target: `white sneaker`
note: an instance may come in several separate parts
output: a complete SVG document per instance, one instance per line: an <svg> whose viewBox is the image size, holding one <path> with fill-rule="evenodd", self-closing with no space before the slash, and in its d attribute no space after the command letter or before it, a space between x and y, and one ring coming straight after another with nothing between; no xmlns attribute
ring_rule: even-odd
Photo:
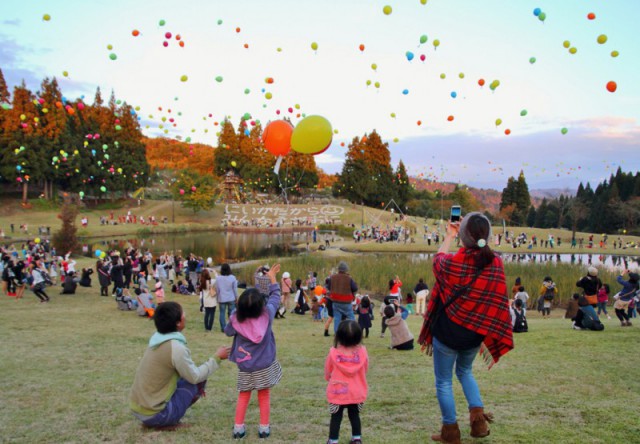
<svg viewBox="0 0 640 444"><path fill-rule="evenodd" d="M581 330L583 329L575 325L575 322L572 323L572 328L576 330Z"/></svg>
<svg viewBox="0 0 640 444"><path fill-rule="evenodd" d="M610 321L611 317L610 315L609 315L607 315L607 319L609 319Z"/></svg>

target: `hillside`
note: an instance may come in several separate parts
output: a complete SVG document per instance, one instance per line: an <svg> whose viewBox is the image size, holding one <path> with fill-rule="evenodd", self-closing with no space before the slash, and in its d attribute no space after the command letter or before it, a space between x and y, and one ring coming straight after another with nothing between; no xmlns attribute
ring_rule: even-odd
<svg viewBox="0 0 640 444"><path fill-rule="evenodd" d="M468 189L471 193L482 206L482 211L486 210L492 213L498 213L501 199L501 192L493 189L480 189L472 187L468 187ZM412 185L418 190L424 190L432 192L441 191L445 194L451 193L455 188L457 184L453 183L444 183L434 182L422 179L410 178Z"/></svg>

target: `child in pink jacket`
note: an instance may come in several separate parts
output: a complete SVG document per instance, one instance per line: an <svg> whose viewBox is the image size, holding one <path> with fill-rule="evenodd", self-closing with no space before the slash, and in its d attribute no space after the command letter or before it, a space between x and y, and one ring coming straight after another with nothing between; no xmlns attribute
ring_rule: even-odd
<svg viewBox="0 0 640 444"><path fill-rule="evenodd" d="M334 345L330 350L325 363L325 379L329 382L326 391L331 417L329 439L326 444L337 444L339 440L339 433L344 409L347 409L352 429L351 443L361 444L361 425L359 413L363 406L367 396L368 388L366 377L368 366L368 356L366 348L361 344L362 338L362 331L358 323L352 320L345 320L340 323L335 336Z"/></svg>

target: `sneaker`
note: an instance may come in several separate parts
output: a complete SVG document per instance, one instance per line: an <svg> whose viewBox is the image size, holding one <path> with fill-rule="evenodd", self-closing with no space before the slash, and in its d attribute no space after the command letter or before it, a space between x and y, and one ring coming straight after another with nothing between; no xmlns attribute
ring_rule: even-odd
<svg viewBox="0 0 640 444"><path fill-rule="evenodd" d="M236 429L234 425L233 434L233 439L243 439L246 435L246 430L244 426L240 429Z"/></svg>
<svg viewBox="0 0 640 444"><path fill-rule="evenodd" d="M579 328L581 327L575 325L575 322L572 323L572 328L575 330L582 330L582 328Z"/></svg>
<svg viewBox="0 0 640 444"><path fill-rule="evenodd" d="M259 439L264 439L269 438L270 434L270 427L268 427L264 428L260 426L258 435Z"/></svg>
<svg viewBox="0 0 640 444"><path fill-rule="evenodd" d="M361 438L352 438L350 442L352 444L362 444L362 442Z"/></svg>

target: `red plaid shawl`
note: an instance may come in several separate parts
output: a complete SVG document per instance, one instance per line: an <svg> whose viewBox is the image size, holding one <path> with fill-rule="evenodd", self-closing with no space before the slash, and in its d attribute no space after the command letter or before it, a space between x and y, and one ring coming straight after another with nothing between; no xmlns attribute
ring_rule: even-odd
<svg viewBox="0 0 640 444"><path fill-rule="evenodd" d="M445 310L449 319L459 325L485 336L480 352L490 368L502 356L513 348L512 327L502 259L496 256L492 263L485 268L471 287ZM434 309L436 298L444 304L458 288L465 286L472 280L477 270L471 249L461 248L456 254L437 253L433 261L433 270L436 280L428 306L424 324L418 341L422 346L422 350L430 351L432 342L430 313Z"/></svg>

